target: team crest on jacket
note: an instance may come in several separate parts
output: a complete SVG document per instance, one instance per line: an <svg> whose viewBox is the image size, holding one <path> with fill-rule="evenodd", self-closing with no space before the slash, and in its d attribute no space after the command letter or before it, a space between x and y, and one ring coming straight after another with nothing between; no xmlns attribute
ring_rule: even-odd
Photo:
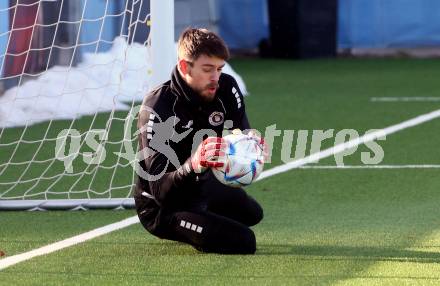
<svg viewBox="0 0 440 286"><path fill-rule="evenodd" d="M222 112L214 111L209 117L209 123L213 126L217 126L221 125L224 121L224 114Z"/></svg>

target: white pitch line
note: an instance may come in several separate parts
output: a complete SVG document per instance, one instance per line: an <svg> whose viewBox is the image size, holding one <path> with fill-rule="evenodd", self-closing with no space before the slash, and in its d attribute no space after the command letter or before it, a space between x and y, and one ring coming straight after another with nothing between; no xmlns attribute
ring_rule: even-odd
<svg viewBox="0 0 440 286"><path fill-rule="evenodd" d="M385 135L389 135L407 128L413 127L418 125L440 117L440 109L421 115L414 118L395 125L390 126L384 129L376 131L355 139L335 146L320 152L311 155L302 159L290 162L265 171L259 176L258 181L271 176L291 170L330 156L337 154L346 150L376 139ZM51 253L89 240L122 228L126 227L139 222L137 215L118 222L87 232L83 234L66 239L31 251L5 258L0 259L0 270L35 257Z"/></svg>
<svg viewBox="0 0 440 286"><path fill-rule="evenodd" d="M339 166L335 165L305 165L307 166L302 166L298 168L301 169L436 169L440 168L440 165L343 165Z"/></svg>
<svg viewBox="0 0 440 286"><path fill-rule="evenodd" d="M370 98L370 101L375 102L440 102L440 97L374 97Z"/></svg>
<svg viewBox="0 0 440 286"><path fill-rule="evenodd" d="M0 271L8 267L35 257L51 253L61 249L69 247L86 241L103 235L126 227L139 222L137 215L118 222L101 227L79 235L54 243L20 254L0 259Z"/></svg>
<svg viewBox="0 0 440 286"><path fill-rule="evenodd" d="M380 130L378 130L355 139L337 145L304 158L290 162L280 166L275 167L264 172L259 176L257 180L261 180L268 177L281 173L286 172L292 169L312 163L314 163L322 159L339 153L362 144L373 141L381 137L389 135L408 128L413 127L440 117L440 109L421 115L414 118L395 125L390 126Z"/></svg>

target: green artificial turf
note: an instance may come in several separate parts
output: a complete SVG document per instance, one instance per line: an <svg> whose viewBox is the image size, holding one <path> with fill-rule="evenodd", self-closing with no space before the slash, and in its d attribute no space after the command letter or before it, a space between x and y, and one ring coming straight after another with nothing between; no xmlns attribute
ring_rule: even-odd
<svg viewBox="0 0 440 286"><path fill-rule="evenodd" d="M253 228L257 238L257 254L252 256L201 254L188 245L158 239L150 235L138 224L73 247L15 265L0 272L0 285L275 285L438 285L440 281L440 210L437 205L440 198L440 169L296 169L255 183L246 190L264 206L265 219ZM387 127L440 108L439 102L371 102L370 97L393 96L437 96L440 60L326 60L306 61L250 60L232 60L233 67L243 76L251 95L245 99L251 124L264 133L265 127L276 124L282 135L275 138L272 161L266 168L285 163L281 156L281 143L285 130L306 130L310 131L306 155L310 154L312 130L334 130L335 134L344 129L356 129L362 136L367 130ZM0 212L0 247L8 256L32 249L134 215L134 210L121 211L55 212ZM440 121L437 119L388 136L386 140L378 142L384 152L383 165L439 164ZM342 157L346 165L362 165L361 152L370 152L366 146L359 146L355 153ZM114 174L98 174L91 186L97 190L111 189L109 181ZM39 124L25 131L36 138L45 132L47 125ZM61 179L59 189L82 190L70 181ZM90 128L90 117L84 117L76 123L84 132ZM120 175L128 186L132 180L129 167ZM331 156L313 165L335 165L335 157ZM0 139L14 141L17 133L7 131ZM322 141L322 149L334 146L334 137ZM114 139L122 132L122 125L115 124ZM25 149L18 155L24 159L34 156ZM52 145L41 156L53 156ZM74 167L80 171L85 168L80 159ZM29 170L29 177L38 176L39 170ZM10 177L0 176L0 182L11 181ZM10 158L1 151L0 158L6 161ZM84 178L84 186L90 186L90 178ZM118 159L108 156L109 165ZM102 115L101 127L109 114ZM21 176L18 171L10 176ZM61 127L66 123L56 122Z"/></svg>

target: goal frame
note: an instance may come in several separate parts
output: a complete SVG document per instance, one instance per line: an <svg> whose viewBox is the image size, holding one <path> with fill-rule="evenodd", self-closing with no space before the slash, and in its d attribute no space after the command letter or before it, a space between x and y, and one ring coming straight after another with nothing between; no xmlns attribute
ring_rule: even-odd
<svg viewBox="0 0 440 286"><path fill-rule="evenodd" d="M174 26L174 0L150 0L150 31L149 40L150 38L149 48L151 55L151 65L152 69L150 90L168 79L175 64L174 59L175 59ZM100 209L123 209L134 208L134 199L129 197L124 198L92 199L49 199L45 200L11 199L0 199L0 210L77 210Z"/></svg>

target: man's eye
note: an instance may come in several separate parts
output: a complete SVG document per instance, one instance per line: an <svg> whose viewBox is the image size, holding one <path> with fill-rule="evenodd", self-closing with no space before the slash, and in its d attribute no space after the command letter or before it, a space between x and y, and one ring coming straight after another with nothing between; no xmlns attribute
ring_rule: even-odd
<svg viewBox="0 0 440 286"><path fill-rule="evenodd" d="M203 69L203 71L207 73L211 72L211 69Z"/></svg>

